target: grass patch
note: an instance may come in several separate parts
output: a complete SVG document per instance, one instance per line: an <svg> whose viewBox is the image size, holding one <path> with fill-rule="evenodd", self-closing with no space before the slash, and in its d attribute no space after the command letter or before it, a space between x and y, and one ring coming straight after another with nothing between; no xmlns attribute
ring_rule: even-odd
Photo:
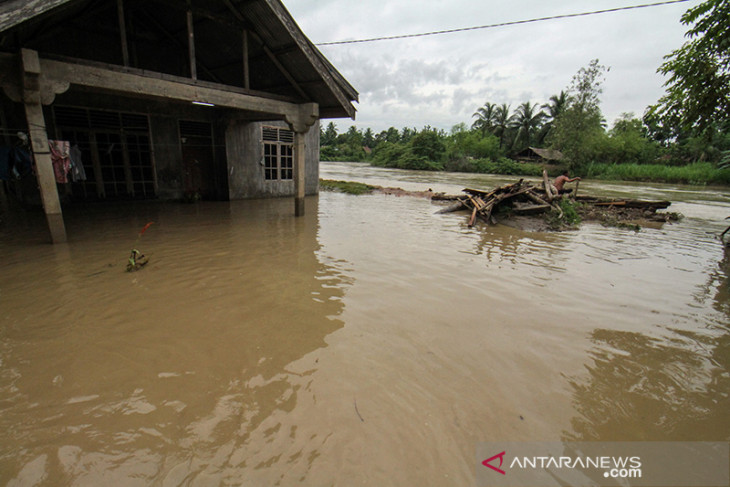
<svg viewBox="0 0 730 487"><path fill-rule="evenodd" d="M582 219L579 213L579 208L580 204L565 197L559 200L558 205L561 211L553 209L546 215L545 219L549 227L554 230L559 230L569 228L575 228L579 223L580 225Z"/></svg>
<svg viewBox="0 0 730 487"><path fill-rule="evenodd" d="M355 195L359 195L371 193L376 187L362 183L345 181L320 179L320 190L341 192Z"/></svg>
<svg viewBox="0 0 730 487"><path fill-rule="evenodd" d="M709 162L696 162L685 166L670 166L658 164L611 164L591 163L582 171L587 178L606 180L673 183L703 185L713 184L730 185L730 169L720 169Z"/></svg>

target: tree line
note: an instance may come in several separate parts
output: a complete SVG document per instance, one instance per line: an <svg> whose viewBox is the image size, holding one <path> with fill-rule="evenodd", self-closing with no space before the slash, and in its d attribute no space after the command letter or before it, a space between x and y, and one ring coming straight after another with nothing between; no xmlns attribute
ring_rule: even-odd
<svg viewBox="0 0 730 487"><path fill-rule="evenodd" d="M552 96L544 104L526 101L513 108L508 104L490 100L475 110L470 126L461 122L448 132L430 127L397 129L393 127L375 134L370 128L362 131L353 126L340 135L333 122L321 128L321 160L366 161L376 165L406 169L463 171L529 175L542 173L542 166L516 162L528 147L555 149L564 155L560 165L580 175L600 177L605 172L621 178L632 172L646 175L627 179L665 179L670 167L680 182L730 182L730 152L730 2L726 0L708 0L686 12L681 21L690 27L685 45L668 55L658 71L667 76L666 93L655 105L648 107L641 118L632 113L624 113L609 127L600 109L602 83L610 69L595 59L578 71L566 89Z"/></svg>

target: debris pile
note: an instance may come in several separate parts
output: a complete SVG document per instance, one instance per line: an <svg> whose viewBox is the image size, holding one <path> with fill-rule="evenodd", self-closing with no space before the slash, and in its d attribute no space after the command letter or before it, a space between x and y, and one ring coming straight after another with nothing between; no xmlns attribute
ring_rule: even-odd
<svg viewBox="0 0 730 487"><path fill-rule="evenodd" d="M465 197L458 197L456 203L440 211L440 213L444 213L466 209L471 211L471 216L468 223L469 227L473 226L478 218L489 224L496 224L495 212L502 209L507 209L514 215L534 215L544 213L554 208L561 215L562 211L555 198L546 194L545 190L521 179L516 183L510 184L496 188L490 191L467 188L463 190Z"/></svg>
<svg viewBox="0 0 730 487"><path fill-rule="evenodd" d="M478 219L490 224L498 223L497 215L503 223L523 217L540 217L547 214L552 229L569 226L574 223L565 218L564 210L570 210L578 216L577 220L599 221L605 224L621 226L625 222L663 222L677 220L680 216L675 213L657 213L657 210L665 209L672 204L668 201L649 201L630 199L605 199L584 195L576 195L577 190L563 194L555 194L551 185L536 186L521 179L517 182L498 187L488 191L466 188L463 196L443 196L432 198L443 200L451 199L456 202L438 212L445 213L467 209L471 213L467 226L472 227ZM571 202L567 207L563 201L567 199ZM638 228L638 224L632 224L630 228Z"/></svg>

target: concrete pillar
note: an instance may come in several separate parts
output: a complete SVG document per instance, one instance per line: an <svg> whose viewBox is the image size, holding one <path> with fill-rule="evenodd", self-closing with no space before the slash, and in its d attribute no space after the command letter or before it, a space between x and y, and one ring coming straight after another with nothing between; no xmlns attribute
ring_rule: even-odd
<svg viewBox="0 0 730 487"><path fill-rule="evenodd" d="M295 155L294 168L295 196L295 216L303 216L305 213L305 194L306 150L305 138L307 131L303 132L295 132L295 136L294 157Z"/></svg>
<svg viewBox="0 0 730 487"><path fill-rule="evenodd" d="M41 100L40 73L40 64L37 51L22 49L21 54L22 59L23 99L33 155L35 161L37 178L41 196L50 232L53 243L63 243L67 239L59 197L52 164Z"/></svg>
<svg viewBox="0 0 730 487"><path fill-rule="evenodd" d="M304 206L306 190L305 182L306 166L306 146L305 137L311 127L318 120L319 114L319 106L315 103L306 103L297 106L297 111L286 115L286 120L292 130L295 134L294 155L295 156L294 167L295 197L295 216L303 216L305 212Z"/></svg>

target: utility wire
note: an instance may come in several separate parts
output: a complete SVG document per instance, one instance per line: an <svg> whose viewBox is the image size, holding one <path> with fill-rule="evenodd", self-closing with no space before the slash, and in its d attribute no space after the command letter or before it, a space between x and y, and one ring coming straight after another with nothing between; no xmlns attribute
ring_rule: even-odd
<svg viewBox="0 0 730 487"><path fill-rule="evenodd" d="M679 3L687 2L692 0L669 0L656 3L637 5L587 12L560 15L508 22L478 26L445 30L423 33L388 36L354 40L326 42L315 44L318 46L324 46L362 43L378 41L421 37L485 29L540 22L551 20L563 19L587 16L621 11L660 6Z"/></svg>

